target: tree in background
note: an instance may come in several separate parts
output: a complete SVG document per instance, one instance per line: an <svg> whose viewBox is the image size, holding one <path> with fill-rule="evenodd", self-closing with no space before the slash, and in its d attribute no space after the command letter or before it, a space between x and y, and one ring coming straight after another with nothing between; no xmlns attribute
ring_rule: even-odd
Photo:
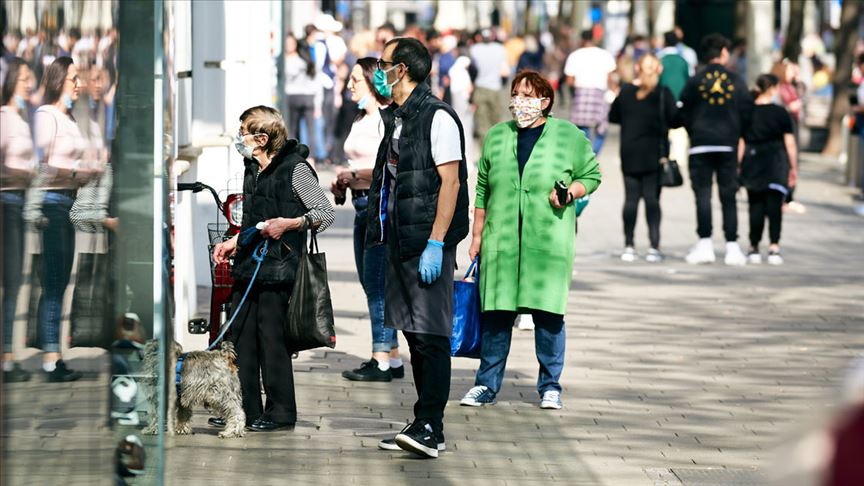
<svg viewBox="0 0 864 486"><path fill-rule="evenodd" d="M833 82L833 98L829 118L829 138L823 151L824 155L836 155L840 153L842 117L850 111L849 97L851 93L853 59L859 24L859 20L863 10L861 1L843 1L841 13L841 24L836 33L834 50L836 58L836 67Z"/></svg>
<svg viewBox="0 0 864 486"><path fill-rule="evenodd" d="M801 52L801 40L803 33L804 16L805 0L794 0L790 2L789 21L783 47L783 57L797 63Z"/></svg>

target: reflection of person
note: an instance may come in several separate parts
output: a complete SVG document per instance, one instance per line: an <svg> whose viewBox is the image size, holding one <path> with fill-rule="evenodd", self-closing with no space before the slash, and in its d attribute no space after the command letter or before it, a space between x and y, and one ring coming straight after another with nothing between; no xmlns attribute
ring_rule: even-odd
<svg viewBox="0 0 864 486"><path fill-rule="evenodd" d="M750 227L750 250L747 262L757 264L762 262L759 246L764 229L766 217L768 219L770 244L767 260L768 264L779 265L783 263L779 244L782 221L782 205L789 190L795 187L797 179L797 155L792 118L785 108L774 104L772 100L778 93L778 78L770 74L763 74L757 79L753 94L755 101L751 123L744 135L744 152L741 170L741 179L748 192Z"/></svg>
<svg viewBox="0 0 864 486"><path fill-rule="evenodd" d="M59 57L47 68L43 79L44 105L38 108L35 115L35 135L37 151L41 153L40 188L44 193L42 200L42 221L36 225L42 227L42 293L39 305L39 324L44 354L42 367L47 373L49 381L72 381L81 378L81 373L70 370L60 358L60 326L64 293L69 282L75 251L75 231L70 219L70 213L79 186L84 184L99 173L94 168L82 161L88 145L71 113L74 102L78 99L80 87L78 69L70 57Z"/></svg>
<svg viewBox="0 0 864 486"><path fill-rule="evenodd" d="M233 326L233 337L237 351L237 362L243 395L243 405L250 431L269 431L293 425L297 417L291 356L284 338L284 322L300 259L307 246L307 230L321 232L334 221L333 209L318 183L317 176L307 162L308 148L289 138L282 117L276 109L258 105L243 112L235 146L244 158L244 210L241 232L254 227L260 222L268 223L258 234L272 240L254 284ZM235 281L231 309L236 309L255 271L256 263L251 256L258 241L240 246L236 237L215 246L213 258L219 264L234 256L233 274ZM263 378L267 402L262 406L259 377Z"/></svg>
<svg viewBox="0 0 864 486"><path fill-rule="evenodd" d="M511 88L510 110L515 120L493 126L484 142L479 165L470 258L481 255L480 288L482 315L481 359L474 385L459 403L469 406L492 404L501 387L510 347L513 323L518 312L532 314L535 327L535 347L540 367L537 386L541 399L540 408L558 409L562 407L560 377L563 370L565 341L564 318L571 279L575 246L576 211L571 202L594 191L600 183L599 167L589 141L579 128L568 122L548 117L554 102L554 92L550 84L537 72L523 71L514 78ZM566 200L560 203L555 188L557 180L567 184Z"/></svg>
<svg viewBox="0 0 864 486"><path fill-rule="evenodd" d="M649 230L650 247L645 256L646 261L654 263L664 260L660 248L660 233L661 211L660 205L661 171L660 161L661 147L665 147L668 127L674 115L675 101L671 90L658 84L662 66L657 58L650 54L645 54L638 63L640 85L625 84L610 108L609 122L621 124L620 156L625 188L625 200L623 210L625 245L621 260L631 262L637 258L634 241L634 232L640 198L644 201L646 218Z"/></svg>
<svg viewBox="0 0 864 486"><path fill-rule="evenodd" d="M357 115L344 145L350 168L339 170L336 178L331 185L331 191L338 197L345 198L345 193L350 187L352 203L355 209L354 232L354 252L356 268L367 299L372 329L372 358L356 369L343 372L341 376L353 381L389 381L393 378L404 378L404 366L399 355L396 330L384 326L384 279L387 263L386 247L382 245L365 248L368 213L368 194L372 179L372 174L379 145L383 136L383 125L379 110L389 104L389 100L373 89L373 79L376 63L376 58L367 57L359 59L351 72L348 83L352 101L358 108Z"/></svg>
<svg viewBox="0 0 864 486"><path fill-rule="evenodd" d="M2 316L3 336L3 382L17 382L29 380L30 374L14 362L13 347L13 331L18 298L23 272L25 227L22 213L25 199L25 193L35 172L36 162L31 132L25 119L28 109L27 101L33 89L34 81L33 74L23 59L13 58L8 64L2 90L2 105L0 109L0 157L2 161L2 171L0 197L2 203L3 253L3 312Z"/></svg>
<svg viewBox="0 0 864 486"><path fill-rule="evenodd" d="M425 46L416 39L401 37L388 42L379 60L374 80L376 90L384 96L392 96L393 103L381 113L386 131L377 154L369 200L370 210L366 243L371 246L386 244L389 252L386 276L385 321L387 326L402 330L409 346L418 399L414 407L415 420L393 439L381 441L378 446L385 449L401 448L426 457L437 457L439 448L444 447L443 426L444 409L448 400L450 379L450 340L453 318L453 282L456 246L468 233L467 167L464 155L465 135L454 111L446 104L434 97L425 81L431 69L431 58Z"/></svg>

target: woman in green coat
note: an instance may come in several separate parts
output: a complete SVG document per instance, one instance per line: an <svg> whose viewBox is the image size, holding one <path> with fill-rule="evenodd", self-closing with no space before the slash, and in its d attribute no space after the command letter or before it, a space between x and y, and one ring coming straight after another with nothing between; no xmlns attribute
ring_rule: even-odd
<svg viewBox="0 0 864 486"><path fill-rule="evenodd" d="M539 364L538 389L542 408L558 409L562 407L559 379L564 365L565 333L563 328L575 250L576 210L571 202L594 191L600 183L600 172L590 143L581 130L569 122L548 117L554 101L554 92L548 81L534 71L522 71L512 80L510 109L515 120L496 125L488 133L484 141L479 168L470 259L481 254L480 280L482 336L481 360L474 385L460 402L464 406L479 406L493 403L502 383L511 339L512 325L518 313L531 313L535 324L535 348ZM563 181L567 186L566 201L559 202L555 188L556 181Z"/></svg>

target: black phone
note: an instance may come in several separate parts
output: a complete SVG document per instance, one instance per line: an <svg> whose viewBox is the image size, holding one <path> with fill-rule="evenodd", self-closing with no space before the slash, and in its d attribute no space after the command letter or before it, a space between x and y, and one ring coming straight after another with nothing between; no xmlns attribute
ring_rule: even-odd
<svg viewBox="0 0 864 486"><path fill-rule="evenodd" d="M559 205L564 206L567 204L568 186L564 182L559 180L555 185L556 194L558 199Z"/></svg>

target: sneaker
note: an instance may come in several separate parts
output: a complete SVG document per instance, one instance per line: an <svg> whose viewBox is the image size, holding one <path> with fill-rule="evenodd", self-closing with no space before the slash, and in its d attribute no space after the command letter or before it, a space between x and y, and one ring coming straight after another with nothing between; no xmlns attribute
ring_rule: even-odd
<svg viewBox="0 0 864 486"><path fill-rule="evenodd" d="M22 382L29 381L31 377L31 373L22 369L19 363L14 363L12 370L3 372L3 381L6 383Z"/></svg>
<svg viewBox="0 0 864 486"><path fill-rule="evenodd" d="M735 266L742 266L747 264L747 257L743 253L738 242L726 242L726 252L724 260L726 265Z"/></svg>
<svg viewBox="0 0 864 486"><path fill-rule="evenodd" d="M517 316L515 322L515 326L518 330L533 331L535 327L532 314L521 314Z"/></svg>
<svg viewBox="0 0 864 486"><path fill-rule="evenodd" d="M52 372L45 372L48 382L69 382L78 380L83 376L80 372L71 370L67 368L63 360L57 360L56 367Z"/></svg>
<svg viewBox="0 0 864 486"><path fill-rule="evenodd" d="M627 262L633 262L637 260L638 256L634 248L630 246L626 246L624 250L620 257L622 261Z"/></svg>
<svg viewBox="0 0 864 486"><path fill-rule="evenodd" d="M714 263L716 259L713 247L713 244L710 238L702 238L693 246L685 258L686 262L690 264L695 264Z"/></svg>
<svg viewBox="0 0 864 486"><path fill-rule="evenodd" d="M767 259L767 263L771 265L783 265L784 261L779 251L773 251L773 250L769 252Z"/></svg>
<svg viewBox="0 0 864 486"><path fill-rule="evenodd" d="M490 390L487 386L473 386L460 401L460 405L465 406L479 407L485 405L491 405L495 403L495 393Z"/></svg>
<svg viewBox="0 0 864 486"><path fill-rule="evenodd" d="M395 379L401 379L405 377L405 366L403 365L398 367L393 367L391 366L390 370L392 378Z"/></svg>
<svg viewBox="0 0 864 486"><path fill-rule="evenodd" d="M747 258L747 263L757 265L762 263L762 258L760 253L756 250L752 250L748 253Z"/></svg>
<svg viewBox="0 0 864 486"><path fill-rule="evenodd" d="M646 262L651 263L660 263L664 261L665 257L662 252L655 248L650 248L647 252L645 258Z"/></svg>
<svg viewBox="0 0 864 486"><path fill-rule="evenodd" d="M394 435L394 437L382 440L378 442L378 448L382 450L395 451L403 449L397 445ZM440 434L436 434L437 446L438 451L442 452L446 450L446 446L444 437L443 433L438 433Z"/></svg>
<svg viewBox="0 0 864 486"><path fill-rule="evenodd" d="M424 420L419 420L407 426L403 431L396 435L395 442L400 448L406 451L411 452L420 456L430 458L437 458L439 454L438 445L435 432L430 424Z"/></svg>
<svg viewBox="0 0 864 486"><path fill-rule="evenodd" d="M563 406L560 396L560 392L556 390L548 390L543 392L540 405L540 409L561 409Z"/></svg>
<svg viewBox="0 0 864 486"><path fill-rule="evenodd" d="M347 379L353 381L378 382L390 382L392 379L392 373L390 369L383 371L378 368L378 362L374 358L369 361L362 363L360 367L356 369L348 371L343 371L342 376Z"/></svg>

